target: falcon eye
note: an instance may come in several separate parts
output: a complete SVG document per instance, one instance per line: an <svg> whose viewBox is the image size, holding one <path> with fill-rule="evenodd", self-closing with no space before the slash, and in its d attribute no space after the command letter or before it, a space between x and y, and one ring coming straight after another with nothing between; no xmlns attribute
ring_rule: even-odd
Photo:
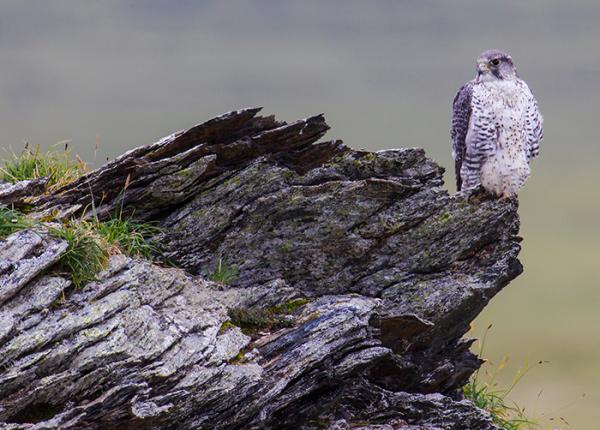
<svg viewBox="0 0 600 430"><path fill-rule="evenodd" d="M500 60L498 59L493 59L492 61L491 59L491 64L495 66L498 66L500 62Z"/></svg>

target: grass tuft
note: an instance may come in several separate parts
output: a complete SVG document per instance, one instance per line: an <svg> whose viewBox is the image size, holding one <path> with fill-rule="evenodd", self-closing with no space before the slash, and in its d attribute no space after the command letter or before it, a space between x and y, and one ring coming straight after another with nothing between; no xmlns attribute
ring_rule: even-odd
<svg viewBox="0 0 600 430"><path fill-rule="evenodd" d="M491 384L480 381L478 378L473 378L468 384L463 387L464 396L471 401L478 407L487 411L491 414L493 422L505 430L518 430L539 428L539 424L527 417L524 408L506 399L510 389L499 389Z"/></svg>
<svg viewBox="0 0 600 430"><path fill-rule="evenodd" d="M238 272L237 267L229 265L226 260L220 258L217 265L212 273L209 277L210 280L224 284L228 284L232 282L237 278Z"/></svg>
<svg viewBox="0 0 600 430"><path fill-rule="evenodd" d="M17 210L9 208L5 206L0 205L0 239L2 239L17 231L25 229L30 227L34 225L34 221L30 220Z"/></svg>
<svg viewBox="0 0 600 430"><path fill-rule="evenodd" d="M78 288L95 279L95 274L106 267L110 254L122 253L132 257L139 257L151 259L160 254L159 247L149 238L160 232L159 228L147 223L136 223L130 220L124 220L119 218L106 221L71 220L56 227L47 228L51 236L67 241L68 247L66 252L53 268L57 271L70 277L74 286ZM44 224L23 214L17 210L0 205L0 240L17 231Z"/></svg>
<svg viewBox="0 0 600 430"><path fill-rule="evenodd" d="M43 153L40 149L39 145L34 149L30 148L28 143L20 154L13 153L8 159L3 160L3 164L0 168L0 179L4 181L13 183L24 180L30 180L47 177L49 187L59 187L75 180L88 170L86 164L78 158L73 160L67 144L62 151L51 149Z"/></svg>
<svg viewBox="0 0 600 430"><path fill-rule="evenodd" d="M59 272L63 272L70 277L75 288L81 288L85 283L95 280L97 273L106 267L109 257L109 253L105 244L91 231L81 224L75 221L71 221L58 227L49 229L49 233L53 236L65 240L68 244L66 252L60 259L55 267Z"/></svg>
<svg viewBox="0 0 600 430"><path fill-rule="evenodd" d="M101 222L97 221L86 223L89 229L93 231L111 246L118 248L119 251L131 257L141 257L151 259L160 253L159 246L150 238L159 233L159 228L148 223L136 223L129 219L121 219L120 217Z"/></svg>
<svg viewBox="0 0 600 430"><path fill-rule="evenodd" d="M69 222L58 228L50 228L50 234L67 241L69 245L66 253L58 263L58 268L69 274L76 288L81 287L86 283L95 279L95 274L107 266L109 254L122 253L131 257L140 257L151 259L159 253L158 246L149 238L159 232L158 228L149 224L141 223L116 218L105 221L90 221L82 220Z"/></svg>
<svg viewBox="0 0 600 430"><path fill-rule="evenodd" d="M480 376L480 368L475 372L471 379L463 388L463 392L464 396L478 407L489 412L494 423L506 430L530 430L541 427L537 422L527 417L525 409L508 399L511 392L514 388L531 368L527 364L524 369L520 369L509 386L501 388L496 381L497 376L506 366L508 359L505 357L491 372L487 373L487 380L483 381ZM492 326L489 324L480 343L480 347L478 355L482 356L486 338L488 333Z"/></svg>
<svg viewBox="0 0 600 430"><path fill-rule="evenodd" d="M122 253L132 257L140 257L150 259L160 254L159 246L150 239L160 232L159 228L147 223L137 223L129 219L123 219L119 216L105 221L93 220L71 220L56 227L49 227L48 231L51 236L65 240L68 244L66 252L52 269L71 277L74 286L78 288L95 279L97 273L106 267L110 255L114 253ZM75 180L88 171L86 164L77 157L73 159L66 143L63 150L52 149L46 152L41 152L39 144L34 150L28 144L20 154L14 154L0 165L0 180L14 183L23 180L31 180L46 177L48 188L59 187ZM17 211L0 205L0 239L22 229L44 224ZM217 277L227 283L238 272L220 262ZM49 223L53 219L46 219Z"/></svg>

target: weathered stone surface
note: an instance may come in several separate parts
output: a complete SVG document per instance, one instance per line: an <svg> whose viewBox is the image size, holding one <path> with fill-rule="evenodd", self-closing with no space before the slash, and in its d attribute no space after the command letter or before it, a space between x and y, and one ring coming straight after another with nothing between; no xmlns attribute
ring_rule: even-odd
<svg viewBox="0 0 600 430"><path fill-rule="evenodd" d="M19 231L4 241L0 242L0 304L13 297L19 290L23 288L33 279L44 270L56 263L67 247L66 243L58 240L45 237L45 233L31 230Z"/></svg>
<svg viewBox="0 0 600 430"><path fill-rule="evenodd" d="M106 217L120 209L140 220L156 222L163 230L157 238L169 260L182 268L168 268L118 255L111 257L110 267L80 291L73 291L69 281L47 270L66 250L66 244L39 231L19 231L0 243L0 428L23 429L139 428L158 429L339 429L495 429L486 413L466 402L452 399L480 362L462 338L472 320L498 291L520 273L517 201L500 201L475 193L450 196L441 188L443 170L416 148L375 152L353 151L338 141L316 143L328 128L321 115L288 124L257 116L258 108L232 112L148 146L137 148L63 188L27 200L37 215L49 214ZM244 307L274 307L299 297L309 301L286 317L289 327L260 330L248 336L229 322L228 309ZM228 286L206 280L220 261L238 268L238 277Z"/></svg>
<svg viewBox="0 0 600 430"><path fill-rule="evenodd" d="M14 184L0 181L0 205L5 205L9 204L17 209L27 205L25 204L26 199L42 194L46 187L48 181L47 177L37 179L33 180L21 181Z"/></svg>
<svg viewBox="0 0 600 430"><path fill-rule="evenodd" d="M299 414L305 414L314 418L305 420L310 424L306 428L326 428L332 430L360 429L365 430L435 430L442 429L463 430L467 429L488 430L500 430L492 422L488 413L472 406L469 401L457 401L440 394L425 394L388 391L363 379L359 379L328 394L319 408L314 410L314 404L307 407L298 404L298 414L278 417L279 421L292 428L294 421L298 422Z"/></svg>

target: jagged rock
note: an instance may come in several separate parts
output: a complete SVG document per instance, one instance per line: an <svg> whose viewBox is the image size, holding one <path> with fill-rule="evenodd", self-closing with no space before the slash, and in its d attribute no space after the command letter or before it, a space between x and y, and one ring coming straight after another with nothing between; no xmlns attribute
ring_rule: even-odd
<svg viewBox="0 0 600 430"><path fill-rule="evenodd" d="M452 196L442 189L442 169L417 148L372 152L351 150L340 141L316 142L328 128L321 115L288 124L257 116L258 108L232 112L128 153L50 194L33 195L26 202L36 216L108 217L118 211L162 227L157 238L167 258L182 268L170 268L118 255L111 257L109 268L80 290L74 292L68 279L52 273L51 266L66 252L66 243L38 231L18 231L0 244L0 429L144 428L155 429L369 428L376 429L495 429L487 413L453 397L480 363L462 337L473 319L496 293L520 273L517 202L496 200L474 192ZM285 316L288 324L249 333L229 323L229 309L249 307L273 308L302 297L309 301ZM227 286L207 280L219 262L237 268L237 277Z"/></svg>
<svg viewBox="0 0 600 430"><path fill-rule="evenodd" d="M48 180L47 176L33 180L20 181L15 184L0 181L0 205L5 205L9 204L17 209L26 206L25 200L30 197L39 195L43 193L46 187Z"/></svg>

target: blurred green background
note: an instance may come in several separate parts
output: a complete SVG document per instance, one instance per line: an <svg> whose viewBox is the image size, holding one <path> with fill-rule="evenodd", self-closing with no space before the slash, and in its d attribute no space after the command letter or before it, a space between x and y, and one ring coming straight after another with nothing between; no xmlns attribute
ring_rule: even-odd
<svg viewBox="0 0 600 430"><path fill-rule="evenodd" d="M524 274L498 295L474 324L474 335L480 336L491 321L485 355L497 365L505 354L511 359L498 378L508 384L519 367L542 360L549 362L533 368L513 392L513 398L545 422L560 428L593 429L600 423L600 252L600 217L598 119L600 96L600 4L596 0L456 1L258 1L92 1L0 1L0 114L1 146L19 151L24 141L45 146L70 138L75 152L96 166L130 148L147 143L231 109L256 105L289 121L324 111L332 130L327 137L343 139L349 146L376 149L412 146L424 147L429 155L448 168L448 188L453 191L449 136L450 105L456 89L474 75L476 56L485 49L500 48L511 53L520 72L537 95L546 123L542 154L533 167L533 175L521 195ZM95 159L94 148L97 139L101 146Z"/></svg>

